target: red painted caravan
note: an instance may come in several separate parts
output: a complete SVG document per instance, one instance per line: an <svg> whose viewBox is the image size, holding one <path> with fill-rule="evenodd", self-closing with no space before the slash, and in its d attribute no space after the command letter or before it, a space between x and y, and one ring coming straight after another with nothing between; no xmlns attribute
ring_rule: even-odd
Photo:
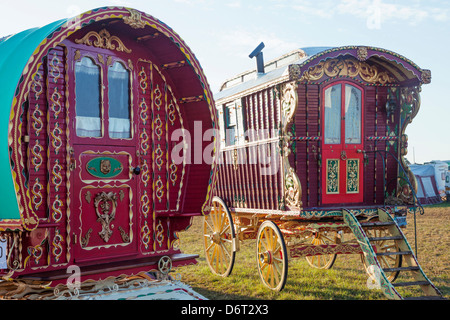
<svg viewBox="0 0 450 320"><path fill-rule="evenodd" d="M407 146L406 128L419 111L421 86L430 82L431 74L403 56L388 50L364 46L353 46L334 48L308 48L294 51L266 64L262 62L261 44L250 56L258 59L258 69L245 72L225 82L215 97L221 131L221 144L218 183L211 215L205 218L204 232L205 252L211 271L225 277L231 273L240 242L247 239L257 239L256 264L263 283L272 290L283 290L288 274L288 258L306 257L311 267L331 269L337 254L363 254L363 260L368 272L379 270L380 287L386 296L393 299L403 298L397 286L420 285L427 296L440 297L440 293L422 272L399 226L403 224L407 210L414 211L418 204L415 195L417 191L416 182L405 161ZM399 272L412 274L414 279L407 283L393 283Z"/></svg>
<svg viewBox="0 0 450 320"><path fill-rule="evenodd" d="M81 281L156 269L161 258L167 256L175 267L195 262L196 255L183 255L178 247L177 233L190 226L192 216L209 212L214 174L214 167L203 161L185 161L183 150L188 150L190 139L186 139L187 133L194 132L194 124L201 123L197 131L201 136L196 148L213 150L214 142L201 140L203 133L215 126L216 116L213 98L199 62L184 41L168 26L148 14L127 8L104 7L87 12L72 19L58 21L43 27L24 31L0 40L1 104L1 168L2 174L0 228L2 246L0 270L4 278L29 278L50 281L54 284L65 281L67 267L74 264L81 268Z"/></svg>

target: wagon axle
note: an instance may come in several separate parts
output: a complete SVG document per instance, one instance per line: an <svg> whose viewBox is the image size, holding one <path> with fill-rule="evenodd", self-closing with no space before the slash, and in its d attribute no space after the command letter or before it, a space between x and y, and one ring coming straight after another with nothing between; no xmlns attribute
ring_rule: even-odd
<svg viewBox="0 0 450 320"><path fill-rule="evenodd" d="M265 251L267 252L260 253L259 257L261 264L272 264L273 262L273 256L271 251Z"/></svg>

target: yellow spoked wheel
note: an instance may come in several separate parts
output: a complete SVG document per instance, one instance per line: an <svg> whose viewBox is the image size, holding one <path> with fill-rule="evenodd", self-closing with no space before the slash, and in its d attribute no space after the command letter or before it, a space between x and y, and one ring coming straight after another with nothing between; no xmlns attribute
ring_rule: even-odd
<svg viewBox="0 0 450 320"><path fill-rule="evenodd" d="M325 255L308 256L306 259L310 266L320 269L328 269L332 268L337 256L336 254L323 254ZM315 245L334 244L338 241L335 241L338 239L336 233L324 232L317 232L313 237L311 244Z"/></svg>
<svg viewBox="0 0 450 320"><path fill-rule="evenodd" d="M261 225L258 231L257 238L257 264L260 277L265 286L275 291L280 291L283 289L286 282L288 270L288 259L286 247L282 234L276 224L270 221L264 221Z"/></svg>
<svg viewBox="0 0 450 320"><path fill-rule="evenodd" d="M397 268L401 267L402 263L402 256L397 254L398 255L378 255L377 258L381 268L383 269L390 268ZM398 252L399 248L395 241L396 240L384 240L371 243L375 245L377 253L381 253ZM365 230L367 236L371 238L376 237L382 238L391 236L390 231L383 229L373 229L371 230ZM390 282L394 282L399 275L399 271L394 271L392 272L385 272L386 277ZM365 259L364 255L361 255L361 259L368 274L371 275L370 266Z"/></svg>
<svg viewBox="0 0 450 320"><path fill-rule="evenodd" d="M210 214L204 217L204 224L203 228L204 234L204 244L206 260L212 272L217 275L224 277L230 275L234 265L235 257L235 251L232 243L235 241L235 232L230 212L222 199L215 197L212 202L212 209Z"/></svg>

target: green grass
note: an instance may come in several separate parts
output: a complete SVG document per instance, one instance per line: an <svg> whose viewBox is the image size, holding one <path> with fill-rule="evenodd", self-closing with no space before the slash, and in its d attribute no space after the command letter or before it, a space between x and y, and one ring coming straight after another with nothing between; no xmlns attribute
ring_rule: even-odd
<svg viewBox="0 0 450 320"><path fill-rule="evenodd" d="M236 260L232 274L226 278L219 277L211 273L205 259L202 236L202 217L195 217L191 229L180 234L180 247L184 253L190 253L199 254L198 264L179 268L175 272L180 273L182 282L189 285L197 292L212 300L247 300L251 299L278 300L370 300L385 299L381 291L368 289L366 283L368 278L359 255L339 255L332 269L328 270L322 270L311 268L304 258L289 260L288 278L284 290L280 292L273 292L266 288L260 281L256 265L255 248L256 240L247 240L241 243L240 251L236 253ZM450 206L430 206L425 208L425 215L417 217L418 259L427 277L441 290L445 297L450 298L450 271L449 267L450 247ZM404 232L414 251L414 238L413 219L411 214L408 218L408 226ZM413 291L404 290L405 295L412 295Z"/></svg>

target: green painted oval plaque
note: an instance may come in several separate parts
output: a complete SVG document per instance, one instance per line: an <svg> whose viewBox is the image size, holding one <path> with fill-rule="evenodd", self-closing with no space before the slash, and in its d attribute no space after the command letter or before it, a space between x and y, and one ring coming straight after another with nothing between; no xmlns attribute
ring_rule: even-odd
<svg viewBox="0 0 450 320"><path fill-rule="evenodd" d="M120 161L116 159L109 157L98 157L89 161L86 166L86 170L93 176L99 178L113 178L119 175L123 171L123 167Z"/></svg>

